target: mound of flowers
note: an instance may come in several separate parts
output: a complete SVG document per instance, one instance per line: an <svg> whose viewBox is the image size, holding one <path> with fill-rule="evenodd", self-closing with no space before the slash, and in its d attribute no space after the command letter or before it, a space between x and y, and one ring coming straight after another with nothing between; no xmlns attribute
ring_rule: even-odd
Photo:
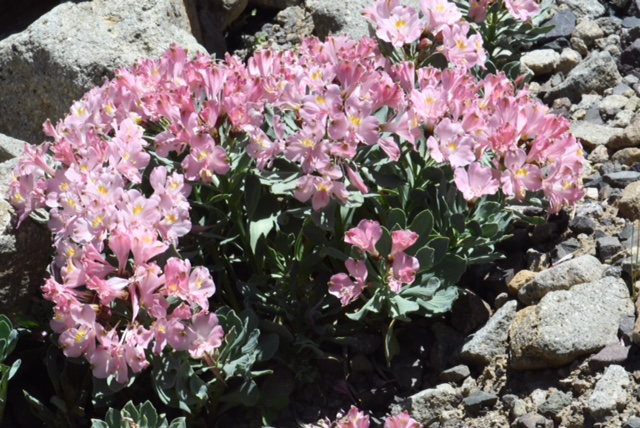
<svg viewBox="0 0 640 428"><path fill-rule="evenodd" d="M487 58L482 36L455 4L442 0L421 0L421 11L400 5L398 0L380 0L364 12L375 26L377 39L352 40L343 37L309 38L291 51L257 51L245 62L230 55L220 62L202 54L193 57L174 45L159 60L142 60L86 94L62 121L43 125L51 140L37 147L28 146L14 174L8 195L22 222L30 214L46 212L55 243L55 259L42 293L54 306L51 327L65 356L87 360L94 376L125 384L148 367L150 358L179 353L220 378L221 356L230 340L219 319L220 308L230 306L238 313L258 296L265 307L283 307L286 297L300 300L290 283L305 280L303 292L318 295L305 311L311 318L324 307L339 324L346 314L359 321L367 314L408 321L408 314L428 314L437 305L431 300L450 278L439 274L445 264L489 257L494 241L487 243L487 254L477 255L476 242L501 238L496 226L485 227L489 205L498 214L505 200L523 202L534 196L544 198L551 213L582 198L583 153L564 118L555 115L502 73L479 76ZM536 1L506 1L501 12L526 21L536 14ZM488 1L471 0L466 16L481 21L492 9ZM265 309L259 316L287 328L290 316ZM495 222L505 229L509 221Z"/></svg>

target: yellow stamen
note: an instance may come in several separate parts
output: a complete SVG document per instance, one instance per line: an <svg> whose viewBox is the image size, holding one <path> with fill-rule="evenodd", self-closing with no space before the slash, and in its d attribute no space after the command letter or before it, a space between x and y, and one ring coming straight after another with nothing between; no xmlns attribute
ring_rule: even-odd
<svg viewBox="0 0 640 428"><path fill-rule="evenodd" d="M203 152L202 150L198 156L197 160L198 162L202 162L204 160L209 156L208 152L207 152L203 150Z"/></svg>
<svg viewBox="0 0 640 428"><path fill-rule="evenodd" d="M74 338L75 343L78 343L82 341L87 337L88 333L86 330L82 329L79 329Z"/></svg>

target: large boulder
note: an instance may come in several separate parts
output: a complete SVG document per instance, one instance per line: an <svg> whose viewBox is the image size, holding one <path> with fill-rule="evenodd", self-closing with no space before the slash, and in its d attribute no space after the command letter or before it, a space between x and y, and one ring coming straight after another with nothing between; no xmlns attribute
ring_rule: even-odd
<svg viewBox="0 0 640 428"><path fill-rule="evenodd" d="M73 100L80 99L91 87L102 84L118 67L131 66L139 57L159 57L173 43L184 46L191 51L204 50L192 34L199 34L199 27L193 6L190 1L158 0L141 0L133 2L125 0L96 0L89 2L65 2L56 7L29 26L25 31L10 36L0 42L0 132L31 143L38 143L43 140L42 123L48 118L55 123L67 113Z"/></svg>
<svg viewBox="0 0 640 428"><path fill-rule="evenodd" d="M532 370L559 367L570 363L578 357L596 352L608 345L618 341L617 335L621 319L628 316L634 316L634 307L631 301L626 283L621 278L605 277L597 281L576 285L570 289L550 292L543 297L538 305L525 308L517 313L509 329L511 365L515 370Z"/></svg>

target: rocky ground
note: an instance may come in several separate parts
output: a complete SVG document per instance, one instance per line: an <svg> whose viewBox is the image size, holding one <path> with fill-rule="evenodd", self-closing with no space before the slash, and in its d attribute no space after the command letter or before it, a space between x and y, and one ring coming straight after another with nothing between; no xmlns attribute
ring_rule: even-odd
<svg viewBox="0 0 640 428"><path fill-rule="evenodd" d="M474 269L464 277L465 292L448 316L434 320L421 320L404 327L399 337L402 352L388 368L380 353L380 338L364 333L357 344L340 350L348 364L318 360L319 379L294 393L292 403L272 422L275 427L298 426L335 413L352 401L378 418L405 409L427 427L640 427L640 329L635 302L640 271L640 13L634 0L557 0L551 22L557 27L523 57L523 65L534 75L530 90L556 111L572 120L572 131L582 141L591 166L585 176L586 198L574 208L553 217L529 207L525 213L546 216L547 222L534 226L517 223L513 238L501 244L507 257L493 266ZM140 56L157 56L174 40L192 49L221 54L229 50L244 55L258 47L289 48L303 36L345 32L358 38L368 31L359 14L366 1L340 2L314 0L204 1L137 1L135 7L125 1L50 3L51 10L39 18L22 14L17 26L5 27L0 40L0 133L0 187L6 188L8 174L24 142L37 143L43 138L39 127L46 117L62 117L72 101L117 68ZM8 206L0 201L0 261L0 311L23 312L40 284L48 256L45 234L34 223L15 232ZM275 373L273 388L292 384L288 373ZM238 413L229 413L225 426L241 426ZM14 10L0 4L0 11L21 14Z"/></svg>

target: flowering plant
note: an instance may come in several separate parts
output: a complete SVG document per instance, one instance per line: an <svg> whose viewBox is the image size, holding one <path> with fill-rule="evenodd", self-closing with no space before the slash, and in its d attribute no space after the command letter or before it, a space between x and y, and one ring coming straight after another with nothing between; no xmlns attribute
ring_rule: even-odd
<svg viewBox="0 0 640 428"><path fill-rule="evenodd" d="M387 359L395 354L394 323L448 311L457 294L455 286L468 264L488 262L498 257L494 245L504 236L511 218L504 201L518 202L543 194L552 213L582 197L581 177L584 161L580 145L569 132L568 122L512 84L504 74L475 78L470 69L483 66L486 55L479 32L473 33L456 5L445 0L422 0L419 12L392 0L380 0L365 12L385 47L369 37L356 42L343 37L304 40L293 52L257 51L245 64L232 55L219 62L200 54L191 60L183 49L173 45L160 60L142 60L86 94L59 124L44 123L45 133L54 140L37 147L27 147L11 183L9 197L22 221L31 213L46 210L56 252L49 279L43 287L44 297L55 305L51 326L66 357L88 360L93 374L116 390L153 364L153 386L164 403L190 412L213 396L220 401L228 379L238 375L240 386L226 400L256 405L260 399L254 378L269 371L252 371L252 366L279 351L283 360L297 364L283 353L323 352L323 344L347 332L344 314L360 323L369 323L384 334ZM531 18L530 2L505 2L516 18ZM437 69L436 56L444 57L446 64Z"/></svg>

